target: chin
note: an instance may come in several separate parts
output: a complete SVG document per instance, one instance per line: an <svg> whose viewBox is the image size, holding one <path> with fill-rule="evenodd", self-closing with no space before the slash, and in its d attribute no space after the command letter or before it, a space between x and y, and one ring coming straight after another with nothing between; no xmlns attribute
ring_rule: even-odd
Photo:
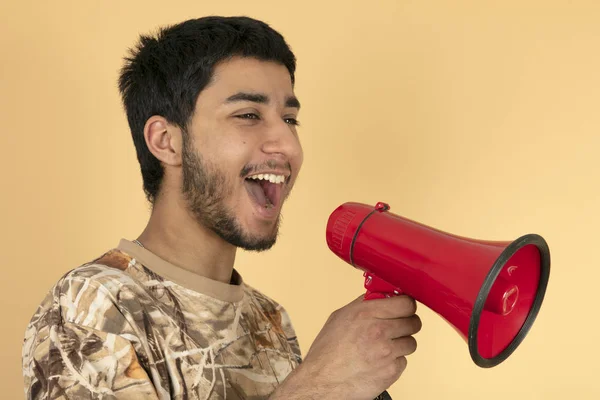
<svg viewBox="0 0 600 400"><path fill-rule="evenodd" d="M237 243L237 247L242 249L248 251L260 252L269 250L276 244L277 240L277 236L269 235L260 237L262 236L247 237L243 240Z"/></svg>
<svg viewBox="0 0 600 400"><path fill-rule="evenodd" d="M241 239L239 247L249 251L263 251L271 249L276 244L279 233L279 220L266 224L262 224L261 228L247 229L242 240Z"/></svg>
<svg viewBox="0 0 600 400"><path fill-rule="evenodd" d="M238 248L249 251L259 252L269 250L276 244L279 232L279 227L280 219L266 220L254 217L247 219L240 219L235 217L222 220L212 226L212 230L225 241Z"/></svg>

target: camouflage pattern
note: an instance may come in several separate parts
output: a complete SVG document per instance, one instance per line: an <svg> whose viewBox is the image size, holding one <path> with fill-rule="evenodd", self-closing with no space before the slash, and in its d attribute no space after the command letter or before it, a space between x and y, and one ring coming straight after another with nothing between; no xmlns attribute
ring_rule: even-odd
<svg viewBox="0 0 600 400"><path fill-rule="evenodd" d="M23 348L23 370L26 399L266 399L301 361L300 348L287 312L278 304L243 282L243 294L238 301L224 301L192 290L160 276L123 250L115 248L94 261L70 271L57 282L34 314L26 330Z"/></svg>

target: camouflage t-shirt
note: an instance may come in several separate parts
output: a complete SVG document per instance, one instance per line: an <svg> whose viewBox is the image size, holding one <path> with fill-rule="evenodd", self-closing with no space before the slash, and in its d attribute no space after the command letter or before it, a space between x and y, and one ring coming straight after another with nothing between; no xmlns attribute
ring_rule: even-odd
<svg viewBox="0 0 600 400"><path fill-rule="evenodd" d="M247 285L235 270L230 284L210 280L173 265L128 240L121 240L119 246L95 260L69 272L58 281L38 308L27 327L23 347L23 369L27 399L266 399L301 361L301 354L294 330L287 313L279 304Z"/></svg>

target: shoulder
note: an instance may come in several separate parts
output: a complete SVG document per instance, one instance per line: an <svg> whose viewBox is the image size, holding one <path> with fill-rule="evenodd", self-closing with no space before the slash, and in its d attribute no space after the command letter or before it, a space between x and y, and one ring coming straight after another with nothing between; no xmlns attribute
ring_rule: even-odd
<svg viewBox="0 0 600 400"><path fill-rule="evenodd" d="M144 289L143 283L136 279L127 271L132 265L132 257L116 249L112 249L99 257L91 261L70 270L55 282L39 305L29 324L29 329L40 329L47 324L55 324L72 323L84 325L97 329L105 329L106 325L124 324L124 316L128 302L136 299L136 295L142 293ZM117 328L113 325L111 330Z"/></svg>
<svg viewBox="0 0 600 400"><path fill-rule="evenodd" d="M134 259L129 255L117 249L111 249L99 257L89 262L72 269L68 272L56 283L54 288L63 294L71 296L81 295L80 290L91 290L102 291L115 296L124 288L128 288L133 290L144 285L131 274L131 270L136 264Z"/></svg>
<svg viewBox="0 0 600 400"><path fill-rule="evenodd" d="M70 280L85 280L108 288L114 285L120 286L134 283L130 275L127 271L130 267L134 265L135 261L131 256L118 249L111 249L100 256L67 272L57 284L60 285Z"/></svg>
<svg viewBox="0 0 600 400"><path fill-rule="evenodd" d="M117 250L111 250L91 262L79 266L69 271L57 280L38 307L27 326L22 347L22 366L26 398L54 398L56 387L61 388L65 397L90 398L91 392L102 393L137 393L144 398L154 398L155 391L143 367L148 359L143 347L144 339L132 323L131 315L136 308L137 296L125 294L142 286L127 272L132 258Z"/></svg>
<svg viewBox="0 0 600 400"><path fill-rule="evenodd" d="M92 261L70 270L55 282L35 310L27 325L22 350L24 368L30 368L34 360L46 360L49 352L53 351L55 344L81 336L82 343L96 343L88 338L107 337L112 334L136 334L130 322L131 309L135 309L135 302L131 307L131 300L138 302L134 295L123 295L127 292L135 292L141 285L126 272L132 258L117 250L111 250Z"/></svg>

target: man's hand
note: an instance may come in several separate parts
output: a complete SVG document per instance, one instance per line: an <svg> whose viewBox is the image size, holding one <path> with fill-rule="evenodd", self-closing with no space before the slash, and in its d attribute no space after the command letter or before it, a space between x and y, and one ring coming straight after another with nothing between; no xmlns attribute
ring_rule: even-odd
<svg viewBox="0 0 600 400"><path fill-rule="evenodd" d="M270 399L292 399L335 398L351 400L371 400L389 387L401 376L407 365L406 356L416 352L417 344L413 336L421 330L421 320L416 314L416 302L411 298L403 295L389 298L364 301L362 295L349 304L332 313L313 343L302 364L286 380Z"/></svg>

